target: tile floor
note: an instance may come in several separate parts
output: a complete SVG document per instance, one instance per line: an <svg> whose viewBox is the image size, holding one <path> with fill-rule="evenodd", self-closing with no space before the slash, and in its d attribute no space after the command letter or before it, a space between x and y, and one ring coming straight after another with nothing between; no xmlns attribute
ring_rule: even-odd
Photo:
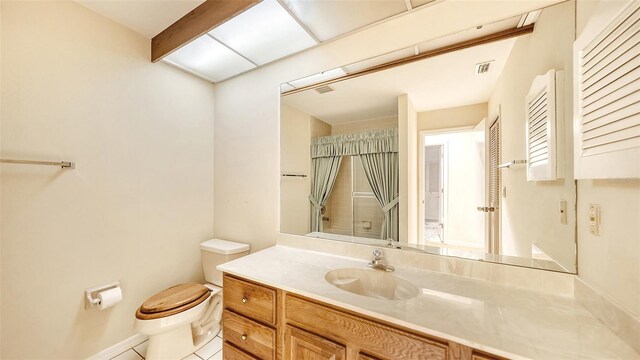
<svg viewBox="0 0 640 360"><path fill-rule="evenodd" d="M213 339L190 355L184 358L183 360L223 360L222 351L223 344L222 335L222 331L220 331ZM143 360L146 354L147 340L146 342L141 343L111 359L112 360Z"/></svg>

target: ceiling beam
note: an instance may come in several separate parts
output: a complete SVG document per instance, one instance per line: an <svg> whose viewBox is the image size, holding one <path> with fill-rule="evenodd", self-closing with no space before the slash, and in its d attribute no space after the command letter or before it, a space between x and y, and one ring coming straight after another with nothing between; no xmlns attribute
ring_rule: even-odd
<svg viewBox="0 0 640 360"><path fill-rule="evenodd" d="M262 0L207 0L185 15L153 38L151 42L151 61L155 62L170 54L195 39L205 34L211 30L260 2Z"/></svg>
<svg viewBox="0 0 640 360"><path fill-rule="evenodd" d="M410 56L405 58L377 65L351 73L332 79L309 85L283 92L282 96L290 95L323 86L385 70L395 67L405 65L410 63L464 49L529 34L534 31L534 24L521 27L509 29L480 37L435 49L426 51L417 55Z"/></svg>

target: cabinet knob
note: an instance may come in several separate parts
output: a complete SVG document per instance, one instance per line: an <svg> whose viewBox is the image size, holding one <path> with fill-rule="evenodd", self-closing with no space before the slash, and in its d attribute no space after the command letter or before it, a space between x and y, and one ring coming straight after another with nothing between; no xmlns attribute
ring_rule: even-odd
<svg viewBox="0 0 640 360"><path fill-rule="evenodd" d="M245 341L246 341L248 336L246 334L242 334L241 337L242 340Z"/></svg>
<svg viewBox="0 0 640 360"><path fill-rule="evenodd" d="M245 304L248 303L248 299L247 297L243 297L241 301L243 301L241 302Z"/></svg>

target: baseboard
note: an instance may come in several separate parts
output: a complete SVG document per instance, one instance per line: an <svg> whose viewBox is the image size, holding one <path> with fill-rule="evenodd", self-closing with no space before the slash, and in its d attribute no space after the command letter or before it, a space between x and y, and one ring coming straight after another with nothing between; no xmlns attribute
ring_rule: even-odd
<svg viewBox="0 0 640 360"><path fill-rule="evenodd" d="M625 342L638 352L640 353L640 317L639 319L614 302L604 296L577 277L576 277L574 286L575 296L578 301L597 318L602 322Z"/></svg>
<svg viewBox="0 0 640 360"><path fill-rule="evenodd" d="M134 347L147 340L148 338L146 335L136 334L108 348L103 350L98 353L87 358L87 360L108 360Z"/></svg>

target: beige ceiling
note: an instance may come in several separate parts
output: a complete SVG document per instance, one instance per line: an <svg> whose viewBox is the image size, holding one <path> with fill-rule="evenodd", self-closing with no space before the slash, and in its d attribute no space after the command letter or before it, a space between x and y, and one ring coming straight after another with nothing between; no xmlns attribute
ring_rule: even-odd
<svg viewBox="0 0 640 360"><path fill-rule="evenodd" d="M204 0L93 0L75 0L80 4L133 30L149 38L151 38L165 29L186 14L204 2Z"/></svg>
<svg viewBox="0 0 640 360"><path fill-rule="evenodd" d="M338 124L383 117L397 114L397 96L408 93L417 111L425 111L480 103L488 101L513 46L515 38L474 47L431 58L345 81L335 83L330 85L335 91L322 94L313 89L283 97L283 102L331 124ZM475 74L475 64L494 60L488 73L480 75Z"/></svg>

